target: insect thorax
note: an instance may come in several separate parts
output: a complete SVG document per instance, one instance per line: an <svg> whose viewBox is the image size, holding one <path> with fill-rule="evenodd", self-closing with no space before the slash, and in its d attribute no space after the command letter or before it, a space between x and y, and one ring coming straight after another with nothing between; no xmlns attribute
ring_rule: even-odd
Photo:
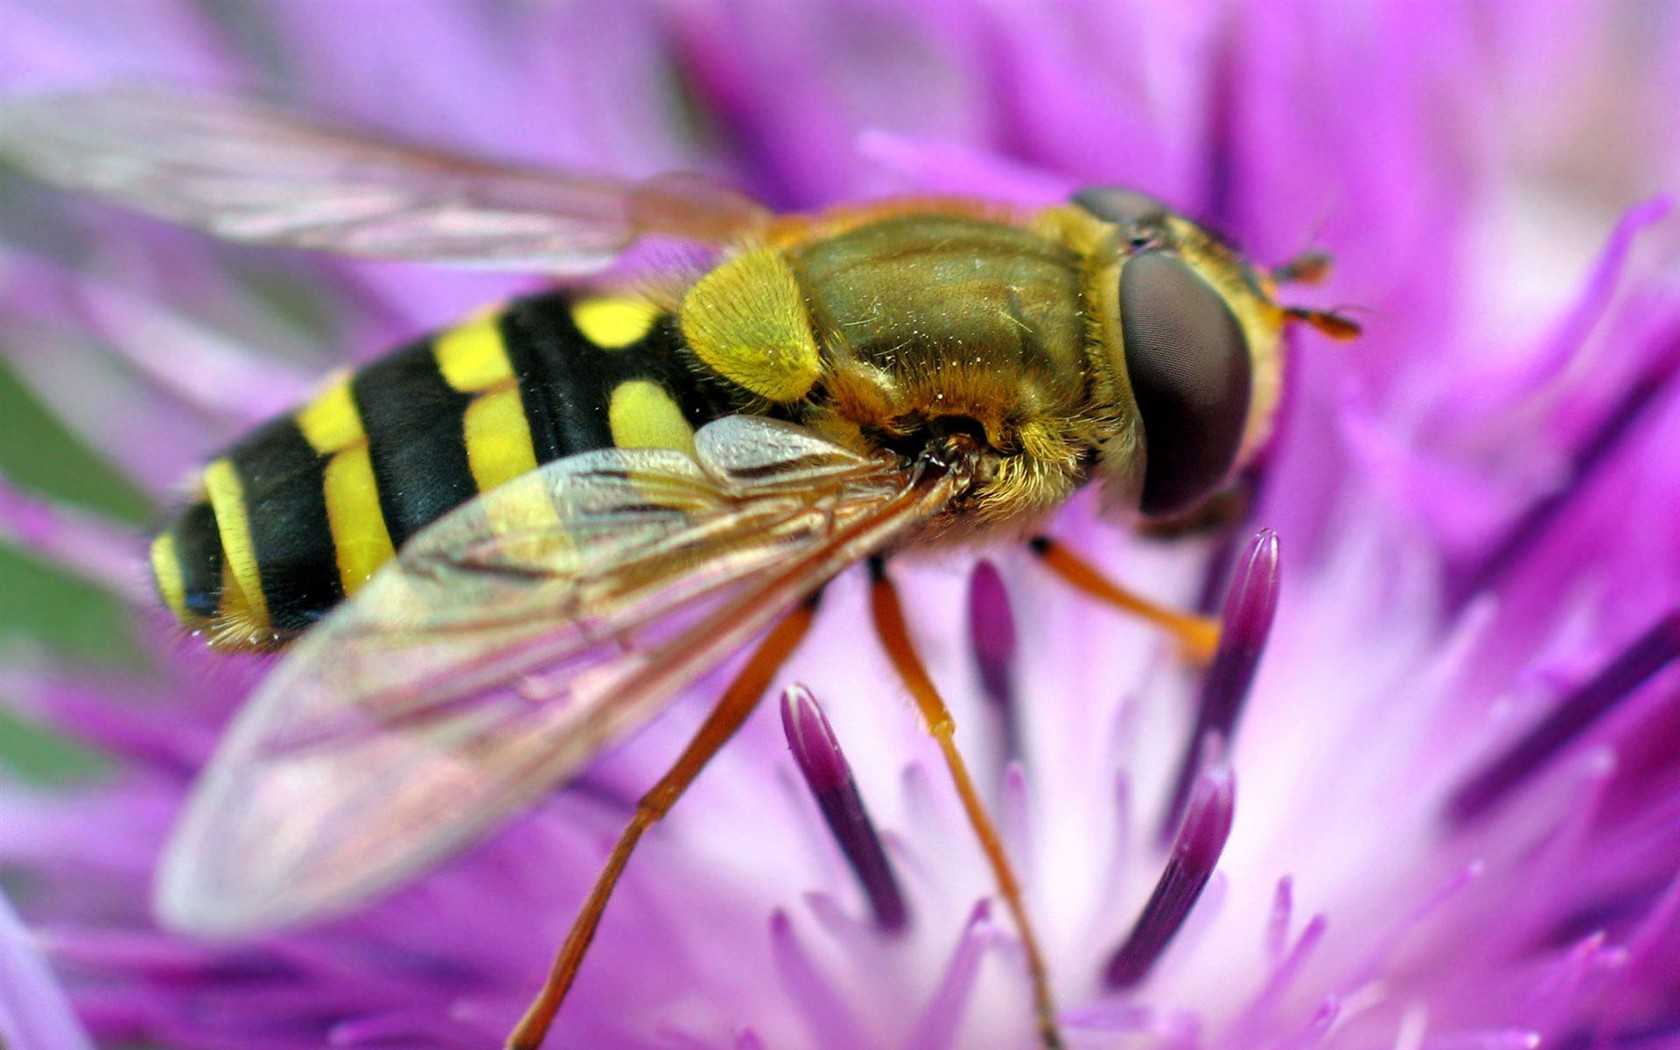
<svg viewBox="0 0 1680 1050"><path fill-rule="evenodd" d="M1125 429L1124 390L1092 349L1103 323L1087 306L1088 267L1082 254L1029 223L947 208L887 215L814 232L778 248L754 248L740 254L697 283L682 303L683 331L698 358L830 438L863 452L888 449L912 461L930 441L959 430L982 442L988 461L972 493L951 512L972 528L1009 523L1020 527L1059 504L1085 479L1101 447ZM767 342L781 348L767 369L761 349ZM733 309L739 303L756 304L752 311Z"/></svg>

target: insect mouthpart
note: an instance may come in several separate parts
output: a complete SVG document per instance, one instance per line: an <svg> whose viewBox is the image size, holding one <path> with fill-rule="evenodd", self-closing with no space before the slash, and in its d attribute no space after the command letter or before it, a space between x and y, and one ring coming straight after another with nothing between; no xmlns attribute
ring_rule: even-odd
<svg viewBox="0 0 1680 1050"><path fill-rule="evenodd" d="M925 432L925 442L917 458L918 468L931 468L943 474L961 475L970 485L988 485L996 476L1001 453L991 446L983 426L971 417L955 415L936 417L930 421Z"/></svg>
<svg viewBox="0 0 1680 1050"><path fill-rule="evenodd" d="M943 472L964 468L974 481L985 483L996 473L996 463L1004 454L992 444L984 425L974 417L962 414L927 416L917 413L893 420L892 425L870 429L872 438L919 469L933 469Z"/></svg>

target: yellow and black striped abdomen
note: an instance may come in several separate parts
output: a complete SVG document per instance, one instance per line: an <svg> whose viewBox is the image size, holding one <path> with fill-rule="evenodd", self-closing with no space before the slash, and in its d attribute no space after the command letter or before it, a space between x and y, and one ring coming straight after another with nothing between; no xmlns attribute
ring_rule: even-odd
<svg viewBox="0 0 1680 1050"><path fill-rule="evenodd" d="M464 501L551 460L607 446L692 448L693 429L734 409L735 398L720 384L701 378L669 315L638 301L549 292L419 341L334 384L290 416L270 422L207 466L200 496L153 544L152 562L159 593L182 622L230 648L266 648L285 643L358 588L415 533Z"/></svg>

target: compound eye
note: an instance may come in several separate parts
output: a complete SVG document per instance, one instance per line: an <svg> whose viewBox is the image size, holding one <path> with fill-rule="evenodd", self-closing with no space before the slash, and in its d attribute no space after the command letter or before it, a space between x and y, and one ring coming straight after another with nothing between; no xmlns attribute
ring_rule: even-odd
<svg viewBox="0 0 1680 1050"><path fill-rule="evenodd" d="M1125 226L1141 225L1156 226L1162 225L1171 211L1162 202L1145 194L1116 187L1091 187L1076 193L1071 201L1101 219Z"/></svg>
<svg viewBox="0 0 1680 1050"><path fill-rule="evenodd" d="M1129 258L1123 266L1119 291L1126 367L1142 420L1146 442L1146 464L1141 509L1146 516L1166 516L1190 509L1216 490L1235 464L1246 423L1252 384L1251 361L1243 329L1221 296L1178 256L1162 251L1147 251Z"/></svg>

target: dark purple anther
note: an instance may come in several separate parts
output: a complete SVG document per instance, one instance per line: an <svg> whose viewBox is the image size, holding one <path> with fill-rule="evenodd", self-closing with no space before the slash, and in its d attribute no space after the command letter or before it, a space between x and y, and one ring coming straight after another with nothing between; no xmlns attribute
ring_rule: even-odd
<svg viewBox="0 0 1680 1050"><path fill-rule="evenodd" d="M977 670L983 693L1003 719L1006 756L1020 757L1016 739L1013 667L1017 644L1014 620L1006 588L1001 576L992 563L981 559L975 566L970 579L968 597L969 621Z"/></svg>
<svg viewBox="0 0 1680 1050"><path fill-rule="evenodd" d="M1552 712L1459 788L1447 806L1447 817L1453 824L1462 825L1474 820L1547 765L1560 752L1621 701L1680 654L1680 608L1663 617L1612 660L1598 674L1558 702Z"/></svg>
<svg viewBox="0 0 1680 1050"><path fill-rule="evenodd" d="M969 596L969 617L976 662L982 686L988 700L1007 709L1013 700L1012 667L1016 650L1016 635L1013 617L1004 583L996 568L987 560L976 564L970 579Z"/></svg>
<svg viewBox="0 0 1680 1050"><path fill-rule="evenodd" d="M1106 984L1115 989L1131 988L1143 980L1182 925L1210 879L1229 836L1234 816L1235 784L1230 768L1221 764L1204 772L1194 781L1182 826L1178 831L1169 860L1147 904L1122 946L1113 954L1106 972Z"/></svg>
<svg viewBox="0 0 1680 1050"><path fill-rule="evenodd" d="M1280 545L1276 532L1264 528L1254 537L1239 560L1228 589L1221 618L1221 634L1216 653L1202 683L1195 726L1187 740L1170 803L1165 812L1160 832L1162 840L1169 838L1179 824L1190 789L1198 770L1202 742L1211 732L1231 741L1268 637L1277 608L1280 574Z"/></svg>
<svg viewBox="0 0 1680 1050"><path fill-rule="evenodd" d="M792 685L784 692L781 711L784 729L794 758L842 851L861 884L879 928L890 933L904 930L908 917L904 898L875 828L864 807L854 779L831 728L811 692L801 685Z"/></svg>

